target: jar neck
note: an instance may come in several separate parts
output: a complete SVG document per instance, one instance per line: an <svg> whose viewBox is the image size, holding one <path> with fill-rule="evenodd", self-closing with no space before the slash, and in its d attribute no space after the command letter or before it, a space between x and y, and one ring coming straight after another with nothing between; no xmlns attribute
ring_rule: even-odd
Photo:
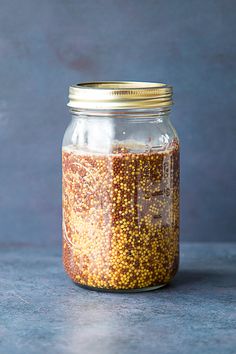
<svg viewBox="0 0 236 354"><path fill-rule="evenodd" d="M162 108L157 108L155 109L140 109L134 110L136 109L122 110L86 110L70 110L71 114L74 119L81 118L119 118L133 120L138 121L147 120L159 120L168 119L169 117L170 109Z"/></svg>

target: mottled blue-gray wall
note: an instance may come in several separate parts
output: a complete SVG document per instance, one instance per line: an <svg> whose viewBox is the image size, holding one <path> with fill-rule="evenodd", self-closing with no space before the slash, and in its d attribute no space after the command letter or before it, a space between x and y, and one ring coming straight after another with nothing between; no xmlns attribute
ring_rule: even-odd
<svg viewBox="0 0 236 354"><path fill-rule="evenodd" d="M176 103L172 115L172 120L179 133L182 143L182 241L233 240L236 229L236 32L236 2L232 0L144 0L0 0L0 171L0 238L2 242L31 242L47 244L61 240L61 177L60 148L62 136L69 119L66 104L69 84L81 81L102 80L140 80L168 82L174 86Z"/></svg>

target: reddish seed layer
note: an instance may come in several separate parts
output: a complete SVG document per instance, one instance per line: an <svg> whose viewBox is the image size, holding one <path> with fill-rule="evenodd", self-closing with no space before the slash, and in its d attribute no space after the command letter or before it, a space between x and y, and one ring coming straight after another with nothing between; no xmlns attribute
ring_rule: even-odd
<svg viewBox="0 0 236 354"><path fill-rule="evenodd" d="M175 142L168 150L148 153L129 153L126 149L119 147L113 150L113 154L105 155L80 154L68 147L63 149L63 256L65 269L71 278L77 283L91 287L117 290L122 289L136 289L160 285L169 282L176 272L178 267L179 209L179 145Z"/></svg>

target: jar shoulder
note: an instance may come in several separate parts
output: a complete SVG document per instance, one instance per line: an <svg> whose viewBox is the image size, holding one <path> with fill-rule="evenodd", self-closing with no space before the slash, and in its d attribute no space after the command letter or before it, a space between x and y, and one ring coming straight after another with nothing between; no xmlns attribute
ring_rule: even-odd
<svg viewBox="0 0 236 354"><path fill-rule="evenodd" d="M144 119L143 120L115 119L110 118L104 119L98 118L91 119L72 119L65 132L63 140L63 146L75 146L79 149L85 147L92 151L104 153L110 153L113 145L121 145L125 146L130 145L139 145L139 150L142 145L144 150L148 147L165 146L175 140L179 141L177 132L168 118L152 120Z"/></svg>

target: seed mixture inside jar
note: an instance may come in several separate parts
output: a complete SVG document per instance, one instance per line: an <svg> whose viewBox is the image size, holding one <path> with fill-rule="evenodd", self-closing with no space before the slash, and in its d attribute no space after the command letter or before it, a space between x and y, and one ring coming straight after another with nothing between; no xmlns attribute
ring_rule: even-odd
<svg viewBox="0 0 236 354"><path fill-rule="evenodd" d="M65 269L71 278L78 284L98 289L123 290L141 289L165 284L169 282L175 274L178 268L179 208L179 148L176 140L167 149L140 153L135 153L123 146L114 146L111 154L103 155L87 153L70 146L63 147L62 161L63 165L63 257Z"/></svg>

